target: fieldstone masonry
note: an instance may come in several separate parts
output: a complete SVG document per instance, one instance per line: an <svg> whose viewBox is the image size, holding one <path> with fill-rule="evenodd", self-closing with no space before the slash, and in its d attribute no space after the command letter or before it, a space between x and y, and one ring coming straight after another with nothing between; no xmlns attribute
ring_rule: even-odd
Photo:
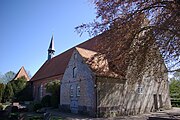
<svg viewBox="0 0 180 120"><path fill-rule="evenodd" d="M91 116L95 116L96 112L96 98L94 86L94 77L93 73L86 63L84 63L83 59L77 51L74 51L65 72L63 77L61 81L60 94L60 107L61 109L66 111L70 111L74 113L79 113L86 114ZM77 92L77 86L80 86L80 94L78 97ZM78 70L73 72L73 69L75 68Z"/></svg>
<svg viewBox="0 0 180 120"><path fill-rule="evenodd" d="M135 80L132 74L135 68L132 66L128 66L128 71L126 75L126 79L124 79L109 77L103 76L105 77L95 75L90 68L85 62L80 54L75 50L72 55L63 77L61 81L60 98L60 110L76 113L85 114L96 117L111 117L125 115L133 115L145 113L162 109L170 109L171 107L170 101L167 74L165 73L154 76L153 73L154 70L163 72L166 69L163 63L159 66L150 66L150 68L142 71L143 75L136 79ZM77 90L77 86L80 86L80 91ZM77 93L79 92L80 94L78 97ZM150 61L146 60L145 63ZM75 69L76 67L76 71L72 71Z"/></svg>

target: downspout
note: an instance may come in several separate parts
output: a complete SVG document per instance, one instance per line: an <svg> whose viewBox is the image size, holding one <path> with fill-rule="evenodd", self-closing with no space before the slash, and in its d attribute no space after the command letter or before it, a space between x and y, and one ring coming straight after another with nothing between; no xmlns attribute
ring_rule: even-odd
<svg viewBox="0 0 180 120"><path fill-rule="evenodd" d="M61 112L61 85L62 83L60 79L60 86L59 93L60 91L59 95L60 99L59 97L59 109Z"/></svg>
<svg viewBox="0 0 180 120"><path fill-rule="evenodd" d="M98 95L97 86L98 88L97 83L97 76L95 76L95 83L94 87L95 91L95 106L96 112L95 110L96 116L97 119L98 117Z"/></svg>

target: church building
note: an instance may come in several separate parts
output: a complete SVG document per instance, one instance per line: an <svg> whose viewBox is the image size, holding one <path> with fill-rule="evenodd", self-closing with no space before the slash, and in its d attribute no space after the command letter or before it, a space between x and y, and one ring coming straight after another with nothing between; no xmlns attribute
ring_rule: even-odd
<svg viewBox="0 0 180 120"><path fill-rule="evenodd" d="M17 80L18 78L25 77L25 78L28 82L30 79L24 67L22 66L18 72L12 80Z"/></svg>
<svg viewBox="0 0 180 120"><path fill-rule="evenodd" d="M110 117L124 115L132 115L145 113L158 110L169 109L171 108L169 93L168 76L165 71L166 67L159 53L155 61L151 61L148 55L144 56L144 66L148 65L149 62L157 62L158 66L148 66L148 69L143 69L141 75L143 77L134 78L133 74L135 70L133 65L128 67L127 72L122 75L114 71L113 68L116 67L116 64L112 64L111 58L104 53L99 52L105 48L99 48L98 46L104 43L107 36L105 32L78 45L73 47L62 53L54 57L53 57L55 50L53 36L51 39L50 45L48 51L48 58L44 64L40 68L32 78L31 81L33 84L33 92L34 100L41 100L43 96L47 95L45 87L47 83L52 81L59 80L60 82L60 103L59 107L61 111L83 114L95 117ZM150 48L147 52L155 50ZM125 64L120 62L117 64ZM159 51L154 51L158 53ZM162 61L160 63L157 61ZM161 74L156 74L160 72Z"/></svg>

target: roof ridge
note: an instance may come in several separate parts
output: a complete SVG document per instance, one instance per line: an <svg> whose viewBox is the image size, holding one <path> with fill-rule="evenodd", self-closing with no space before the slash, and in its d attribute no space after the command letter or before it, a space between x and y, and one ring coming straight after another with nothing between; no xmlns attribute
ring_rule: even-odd
<svg viewBox="0 0 180 120"><path fill-rule="evenodd" d="M69 60L71 55L72 55L74 48L75 50L77 46L78 47L89 50L95 50L95 46L97 46L97 40L98 40L100 39L96 39L101 35L97 35L99 36L96 36L87 40L72 47L57 55L51 59L47 61L47 59L44 63L38 70L31 79L31 81L43 79L53 75L54 74L62 74L64 73Z"/></svg>

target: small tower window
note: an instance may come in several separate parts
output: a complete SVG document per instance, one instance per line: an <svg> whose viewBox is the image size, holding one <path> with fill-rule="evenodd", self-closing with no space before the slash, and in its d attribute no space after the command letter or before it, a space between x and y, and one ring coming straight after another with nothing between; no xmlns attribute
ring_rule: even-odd
<svg viewBox="0 0 180 120"><path fill-rule="evenodd" d="M139 94L143 94L143 89L142 85L139 84L137 90L138 95Z"/></svg>
<svg viewBox="0 0 180 120"><path fill-rule="evenodd" d="M76 93L79 98L80 95L80 86L78 84L76 88Z"/></svg>
<svg viewBox="0 0 180 120"><path fill-rule="evenodd" d="M75 66L73 69L73 78L75 78L77 74L77 68Z"/></svg>
<svg viewBox="0 0 180 120"><path fill-rule="evenodd" d="M71 84L70 89L70 96L73 97L73 86Z"/></svg>
<svg viewBox="0 0 180 120"><path fill-rule="evenodd" d="M74 60L77 59L77 53L75 53L74 56Z"/></svg>

